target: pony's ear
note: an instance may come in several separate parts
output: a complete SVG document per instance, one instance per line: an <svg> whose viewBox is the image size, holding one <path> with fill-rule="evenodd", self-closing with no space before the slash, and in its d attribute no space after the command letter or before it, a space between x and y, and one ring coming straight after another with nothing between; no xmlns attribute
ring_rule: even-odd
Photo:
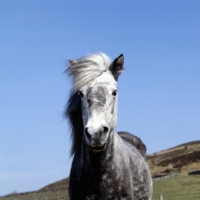
<svg viewBox="0 0 200 200"><path fill-rule="evenodd" d="M111 64L109 68L109 69L113 75L116 81L117 81L119 76L124 69L123 67L124 63L124 57L122 53L121 55L114 60Z"/></svg>

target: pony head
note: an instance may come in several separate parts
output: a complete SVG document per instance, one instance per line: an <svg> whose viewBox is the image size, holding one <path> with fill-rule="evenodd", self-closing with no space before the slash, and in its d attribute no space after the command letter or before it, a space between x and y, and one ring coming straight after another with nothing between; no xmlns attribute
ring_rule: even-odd
<svg viewBox="0 0 200 200"><path fill-rule="evenodd" d="M102 151L105 147L110 134L114 129L117 123L117 100L118 94L117 81L120 74L123 70L124 58L122 54L118 57L112 62L111 62L109 57L103 53L97 53L99 54L94 54L74 60L69 61L70 65L67 70L68 74L72 76L73 83L73 87L72 91L71 96L77 96L74 99L74 105L71 97L68 103L67 113L72 129L72 135L82 134L81 139L84 139L89 148L94 151ZM77 124L79 127L79 130L74 129L76 129ZM74 111L76 110L77 116L75 116ZM75 121L75 120L79 121L79 125ZM74 146L77 141L73 141ZM76 140L77 138L73 136L73 139ZM79 105L79 111L76 109ZM82 133L74 133L78 131ZM82 113L78 115L78 112ZM81 119L77 119L81 117Z"/></svg>

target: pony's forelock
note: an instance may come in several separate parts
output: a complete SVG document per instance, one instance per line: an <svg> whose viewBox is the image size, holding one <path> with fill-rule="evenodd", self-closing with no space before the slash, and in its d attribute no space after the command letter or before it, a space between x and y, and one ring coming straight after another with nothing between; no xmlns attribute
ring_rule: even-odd
<svg viewBox="0 0 200 200"><path fill-rule="evenodd" d="M91 54L87 56L74 60L69 60L69 66L67 70L66 71L68 75L72 76L73 86L74 93L75 92L79 90L86 85L92 80L96 78L103 72L109 69L110 63L111 65L111 60L106 54L102 53L94 53L96 54Z"/></svg>

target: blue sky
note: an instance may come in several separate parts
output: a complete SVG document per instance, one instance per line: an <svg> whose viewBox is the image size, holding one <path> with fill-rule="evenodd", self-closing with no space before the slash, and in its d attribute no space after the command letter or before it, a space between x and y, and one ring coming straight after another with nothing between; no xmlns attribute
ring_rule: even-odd
<svg viewBox="0 0 200 200"><path fill-rule="evenodd" d="M77 58L95 52L105 52L113 59L123 52L125 59L125 65L126 71L119 77L119 101L118 124L116 130L123 130L128 131L140 137L145 142L149 154L187 142L200 139L200 2L196 0L173 0L161 1L155 0L109 1L103 0L99 1L85 0L76 1L58 0L31 0L27 1L21 0L0 0L0 141L0 196L14 191L21 192L36 190L50 183L68 177L71 163L69 153L70 145L69 128L63 116L63 112L71 86L70 82L63 72L66 68L67 59Z"/></svg>

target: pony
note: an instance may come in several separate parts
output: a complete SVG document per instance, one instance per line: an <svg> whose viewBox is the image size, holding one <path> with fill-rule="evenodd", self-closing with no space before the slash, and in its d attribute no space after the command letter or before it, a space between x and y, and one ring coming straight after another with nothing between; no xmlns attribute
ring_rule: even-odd
<svg viewBox="0 0 200 200"><path fill-rule="evenodd" d="M118 92L117 81L119 76L124 69L124 58L123 54L119 55L112 63L110 58L105 53L96 53L73 60L69 60L69 66L65 72L72 78L72 86L65 112L65 116L67 117L71 130L72 143L71 152L73 159L69 179L69 186L68 190L70 200L151 200L152 194L152 181L150 171L146 162L146 147L141 139L127 132L115 132L114 130L117 124L117 106Z"/></svg>

